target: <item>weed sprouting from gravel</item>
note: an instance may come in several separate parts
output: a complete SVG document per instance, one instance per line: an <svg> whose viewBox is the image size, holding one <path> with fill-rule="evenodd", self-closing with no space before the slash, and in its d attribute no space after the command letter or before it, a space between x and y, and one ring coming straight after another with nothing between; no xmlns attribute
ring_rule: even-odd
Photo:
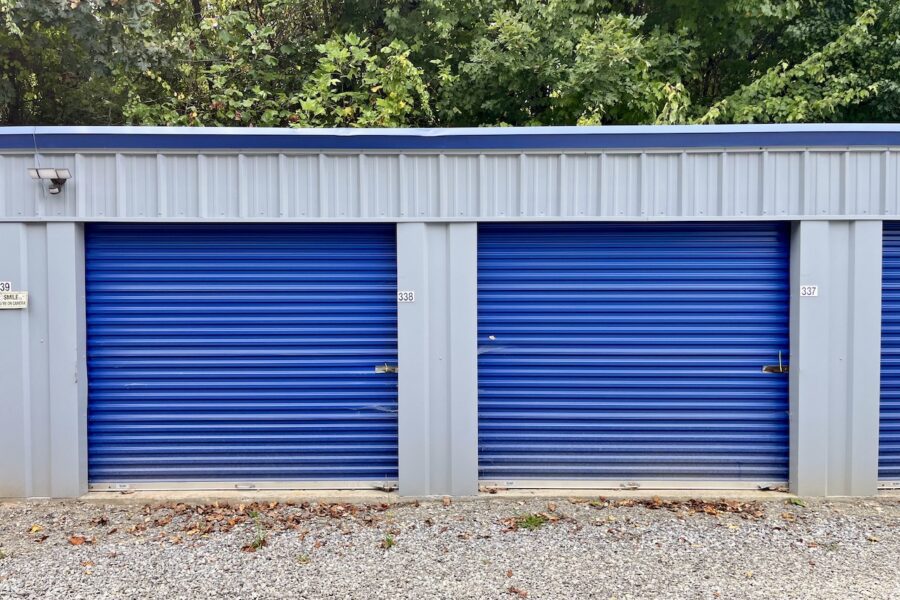
<svg viewBox="0 0 900 600"><path fill-rule="evenodd" d="M521 518L518 525L522 528L530 530L538 529L550 520L547 516L540 514L529 514Z"/></svg>
<svg viewBox="0 0 900 600"><path fill-rule="evenodd" d="M502 520L507 527L507 531L511 531L522 529L531 531L536 530L549 523L560 520L558 516L553 515L546 513L531 513L529 514L519 515Z"/></svg>
<svg viewBox="0 0 900 600"><path fill-rule="evenodd" d="M267 545L267 533L262 523L261 516L258 511L250 511L249 516L254 520L254 538L250 543L242 548L243 551L248 552L254 552Z"/></svg>
<svg viewBox="0 0 900 600"><path fill-rule="evenodd" d="M386 534L384 538L381 543L381 547L386 550L388 550L396 545L395 538L390 534Z"/></svg>

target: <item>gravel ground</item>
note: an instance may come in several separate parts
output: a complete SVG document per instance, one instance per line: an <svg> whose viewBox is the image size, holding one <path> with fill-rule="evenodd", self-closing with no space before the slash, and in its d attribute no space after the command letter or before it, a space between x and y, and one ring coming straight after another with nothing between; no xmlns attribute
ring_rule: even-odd
<svg viewBox="0 0 900 600"><path fill-rule="evenodd" d="M820 598L900 598L900 501L894 497L850 502L734 501L673 501L617 499L514 500L489 497L478 501L387 505L313 504L285 505L101 505L79 502L35 502L0 504L0 598L450 598Z"/></svg>

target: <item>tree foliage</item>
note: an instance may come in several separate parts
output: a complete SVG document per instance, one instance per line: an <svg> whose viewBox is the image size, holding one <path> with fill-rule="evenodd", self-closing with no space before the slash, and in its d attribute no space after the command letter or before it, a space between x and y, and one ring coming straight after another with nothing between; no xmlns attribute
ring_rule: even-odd
<svg viewBox="0 0 900 600"><path fill-rule="evenodd" d="M0 124L139 124L363 127L849 121L896 121L900 116L900 0L422 0L0 0Z"/></svg>

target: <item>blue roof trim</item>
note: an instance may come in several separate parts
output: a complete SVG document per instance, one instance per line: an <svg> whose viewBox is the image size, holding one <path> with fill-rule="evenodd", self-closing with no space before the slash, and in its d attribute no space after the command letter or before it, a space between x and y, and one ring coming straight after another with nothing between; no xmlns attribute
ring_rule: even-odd
<svg viewBox="0 0 900 600"><path fill-rule="evenodd" d="M890 146L900 145L900 129L895 126L860 126L857 130L845 125L833 127L701 127L518 128L445 130L360 130L356 133L343 130L262 130L259 134L251 129L239 130L140 128L68 128L36 128L33 133L19 128L0 129L0 149L52 151L65 150L343 150L454 150L627 149L724 148Z"/></svg>

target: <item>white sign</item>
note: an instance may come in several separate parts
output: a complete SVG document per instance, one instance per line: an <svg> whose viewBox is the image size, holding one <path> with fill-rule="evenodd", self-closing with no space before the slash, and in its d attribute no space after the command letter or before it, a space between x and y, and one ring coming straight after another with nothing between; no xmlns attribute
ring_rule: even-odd
<svg viewBox="0 0 900 600"><path fill-rule="evenodd" d="M28 292L0 292L0 309L25 309L28 305Z"/></svg>
<svg viewBox="0 0 900 600"><path fill-rule="evenodd" d="M7 281L0 281L0 293L4 292L8 292L12 291L12 283Z"/></svg>
<svg viewBox="0 0 900 600"><path fill-rule="evenodd" d="M800 285L800 297L818 297L818 285Z"/></svg>
<svg viewBox="0 0 900 600"><path fill-rule="evenodd" d="M409 290L402 291L397 291L397 299L398 303L410 303L415 302L415 291Z"/></svg>

